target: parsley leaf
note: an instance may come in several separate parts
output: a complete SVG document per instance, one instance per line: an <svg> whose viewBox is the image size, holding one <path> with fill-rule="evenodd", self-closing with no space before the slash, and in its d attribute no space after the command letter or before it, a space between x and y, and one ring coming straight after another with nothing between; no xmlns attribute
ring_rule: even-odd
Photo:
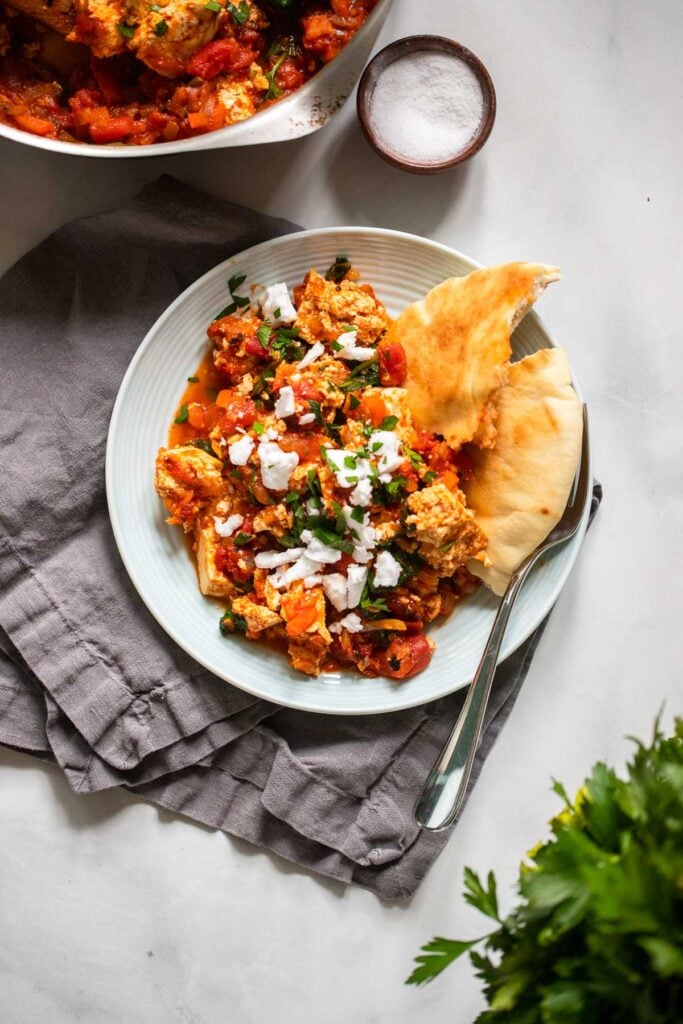
<svg viewBox="0 0 683 1024"><path fill-rule="evenodd" d="M185 423L188 419L188 410L187 405L183 404L180 408L178 413L174 420L174 424L180 424Z"/></svg>
<svg viewBox="0 0 683 1024"><path fill-rule="evenodd" d="M154 32L157 37L161 37L166 34L168 28L168 24L165 19L159 20L154 27Z"/></svg>
<svg viewBox="0 0 683 1024"><path fill-rule="evenodd" d="M226 9L231 15L236 24L241 25L245 24L249 17L249 6L246 0L241 0L238 6L230 2L226 2Z"/></svg>
<svg viewBox="0 0 683 1024"><path fill-rule="evenodd" d="M436 937L421 947L423 954L415 958L418 965L407 980L406 984L420 985L432 980L457 959L482 940L460 941Z"/></svg>

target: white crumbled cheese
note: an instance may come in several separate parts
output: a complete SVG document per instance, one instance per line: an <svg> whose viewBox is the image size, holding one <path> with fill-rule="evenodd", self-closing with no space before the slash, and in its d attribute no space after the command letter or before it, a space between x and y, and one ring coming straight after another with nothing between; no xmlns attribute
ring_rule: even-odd
<svg viewBox="0 0 683 1024"><path fill-rule="evenodd" d="M379 458L378 468L380 475L389 474L395 471L405 459L400 455L400 439L393 431L376 431L371 434L368 443L368 450L371 455Z"/></svg>
<svg viewBox="0 0 683 1024"><path fill-rule="evenodd" d="M354 608L358 605L368 576L368 567L354 564L348 566L347 575L347 606L349 609Z"/></svg>
<svg viewBox="0 0 683 1024"><path fill-rule="evenodd" d="M321 564L333 564L340 560L342 556L342 552L335 548L325 544L314 536L307 544L306 551L306 556ZM302 539L304 539L304 535L307 531L302 532Z"/></svg>
<svg viewBox="0 0 683 1024"><path fill-rule="evenodd" d="M341 611L347 609L347 580L342 574L338 573L324 575L323 582L323 589L326 596L336 610Z"/></svg>
<svg viewBox="0 0 683 1024"><path fill-rule="evenodd" d="M272 327L293 323L296 319L297 313L290 296L286 283L282 282L267 286L261 301L261 307L264 318L268 320Z"/></svg>
<svg viewBox="0 0 683 1024"><path fill-rule="evenodd" d="M375 348L365 347L361 347L357 345L357 330L342 332L335 341L343 347L335 352L335 357L343 360L352 361L363 361L373 359L376 353Z"/></svg>
<svg viewBox="0 0 683 1024"><path fill-rule="evenodd" d="M347 527L352 532L352 536L357 547L362 548L374 548L376 544L376 536L374 528L370 525L368 512L364 513L362 522L356 521L352 515L352 510L349 506L345 505L342 510L344 515ZM354 560L365 562L369 559L363 558L357 558L354 551Z"/></svg>
<svg viewBox="0 0 683 1024"><path fill-rule="evenodd" d="M260 442L258 451L261 465L261 477L264 487L271 490L280 491L286 490L288 486L290 475L299 462L299 455L295 452L284 452L274 441L268 440Z"/></svg>
<svg viewBox="0 0 683 1024"><path fill-rule="evenodd" d="M279 572L273 573L267 577L268 581L274 589L278 590L283 589L286 585L286 570L280 570Z"/></svg>
<svg viewBox="0 0 683 1024"><path fill-rule="evenodd" d="M308 425L314 422L316 418L314 413L305 413L298 418L298 424L302 426Z"/></svg>
<svg viewBox="0 0 683 1024"><path fill-rule="evenodd" d="M366 547L359 545L355 545L353 551L352 556L355 562L362 564L366 564L370 562L373 556L373 554Z"/></svg>
<svg viewBox="0 0 683 1024"><path fill-rule="evenodd" d="M387 551L382 551L377 557L374 570L374 585L382 587L393 587L397 585L402 571L402 565Z"/></svg>
<svg viewBox="0 0 683 1024"><path fill-rule="evenodd" d="M265 431L261 437L261 441L278 440L279 436L278 432L272 427L268 427Z"/></svg>
<svg viewBox="0 0 683 1024"><path fill-rule="evenodd" d="M269 551L261 552L256 555L254 560L257 568L274 568L294 562L298 558L304 553L304 548L292 548L285 551Z"/></svg>
<svg viewBox="0 0 683 1024"><path fill-rule="evenodd" d="M291 386L283 386L280 390L274 406L275 415L279 418L285 418L295 414L295 399L293 390Z"/></svg>
<svg viewBox="0 0 683 1024"><path fill-rule="evenodd" d="M323 355L325 350L324 345L320 342L315 342L308 351L298 365L300 369L304 368L310 365Z"/></svg>
<svg viewBox="0 0 683 1024"><path fill-rule="evenodd" d="M228 458L233 465L240 466L246 465L251 454L254 449L254 441L250 436L245 435L238 441L233 443L228 446Z"/></svg>
<svg viewBox="0 0 683 1024"><path fill-rule="evenodd" d="M216 534L221 537L230 537L244 523L244 517L238 514L234 514L229 516L224 520L214 515L214 521Z"/></svg>
<svg viewBox="0 0 683 1024"><path fill-rule="evenodd" d="M327 448L325 453L327 461L335 474L338 485L345 488L354 487L362 480L371 476L371 465L369 460L361 457L352 450Z"/></svg>
<svg viewBox="0 0 683 1024"><path fill-rule="evenodd" d="M361 619L357 614L352 612L337 622L329 625L329 631L333 633L341 633L343 628L351 633L362 632L364 628Z"/></svg>
<svg viewBox="0 0 683 1024"><path fill-rule="evenodd" d="M305 577L303 581L304 586L306 589L310 589L324 582L325 576L319 573L315 573L315 574Z"/></svg>
<svg viewBox="0 0 683 1024"><path fill-rule="evenodd" d="M372 500L372 482L368 477L360 480L350 495L349 499L352 505L366 507L370 505Z"/></svg>
<svg viewBox="0 0 683 1024"><path fill-rule="evenodd" d="M291 567L287 569L284 574L285 585L288 586L293 582L317 574L321 568L321 563L312 559L304 552Z"/></svg>

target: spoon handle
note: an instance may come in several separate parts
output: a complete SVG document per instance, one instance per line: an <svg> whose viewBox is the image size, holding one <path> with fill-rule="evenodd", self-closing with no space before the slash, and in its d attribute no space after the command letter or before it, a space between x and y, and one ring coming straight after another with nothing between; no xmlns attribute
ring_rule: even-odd
<svg viewBox="0 0 683 1024"><path fill-rule="evenodd" d="M464 801L475 755L478 746L500 649L512 607L530 568L536 558L527 560L512 577L502 599L480 661L459 716L451 733L433 767L415 807L414 816L419 827L429 830L440 830L449 826L456 818Z"/></svg>

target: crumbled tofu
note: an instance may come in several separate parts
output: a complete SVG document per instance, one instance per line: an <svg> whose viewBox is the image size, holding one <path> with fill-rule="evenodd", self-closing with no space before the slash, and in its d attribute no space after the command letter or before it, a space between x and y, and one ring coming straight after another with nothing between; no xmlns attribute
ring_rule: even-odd
<svg viewBox="0 0 683 1024"><path fill-rule="evenodd" d="M487 538L475 521L472 511L466 508L463 495L459 492L453 493L440 481L431 486L411 494L406 502L411 514L406 519L406 526L413 530L420 555L443 576L453 575L454 570L472 558L486 563L485 551Z"/></svg>
<svg viewBox="0 0 683 1024"><path fill-rule="evenodd" d="M267 531L272 533L275 537L281 537L292 528L294 521L293 513L283 503L278 505L270 506L262 510L254 517L253 528L256 533Z"/></svg>
<svg viewBox="0 0 683 1024"><path fill-rule="evenodd" d="M234 614L242 616L246 620L247 626L247 637L251 638L255 635L282 622L280 615L266 607L256 604L248 596L242 596L235 599L232 603L231 609Z"/></svg>
<svg viewBox="0 0 683 1024"><path fill-rule="evenodd" d="M134 20L139 24L129 45L137 57L160 75L172 78L185 74L186 65L195 53L215 36L219 23L219 15L206 6L206 0L162 0L155 11L149 4L138 4ZM163 22L166 28L159 32L159 25Z"/></svg>
<svg viewBox="0 0 683 1024"><path fill-rule="evenodd" d="M191 529L191 520L215 498L221 495L227 489L222 474L222 462L198 448L189 445L168 449L160 449L156 461L155 487L169 512L173 522L183 522L187 529Z"/></svg>
<svg viewBox="0 0 683 1024"><path fill-rule="evenodd" d="M296 325L300 334L308 341L334 341L341 335L345 327L354 327L358 341L361 345L375 345L389 325L390 319L385 309L375 298L370 289L354 282L345 280L338 285L325 279L313 269L307 276L304 291L298 310Z"/></svg>

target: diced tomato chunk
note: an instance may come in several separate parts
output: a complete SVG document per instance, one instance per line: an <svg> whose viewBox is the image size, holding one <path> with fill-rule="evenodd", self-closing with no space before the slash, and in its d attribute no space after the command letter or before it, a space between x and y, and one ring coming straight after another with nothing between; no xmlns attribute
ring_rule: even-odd
<svg viewBox="0 0 683 1024"><path fill-rule="evenodd" d="M232 72L247 69L257 55L253 50L244 47L234 38L215 39L206 44L195 53L188 63L186 68L187 74L209 80L222 72Z"/></svg>
<svg viewBox="0 0 683 1024"><path fill-rule="evenodd" d="M215 404L224 410L224 414L221 420L221 426L225 429L233 429L237 427L248 428L256 421L257 413L255 403L250 399L237 394L232 389L224 389L217 395Z"/></svg>
<svg viewBox="0 0 683 1024"><path fill-rule="evenodd" d="M217 570L230 579L236 582L246 582L251 579L253 572L251 568L240 565L240 560L245 561L244 553L235 548L230 541L223 541L216 550L215 561Z"/></svg>
<svg viewBox="0 0 683 1024"><path fill-rule="evenodd" d="M394 387L402 387L407 375L407 362L405 352L400 342L380 342L377 348L380 381L383 386Z"/></svg>

